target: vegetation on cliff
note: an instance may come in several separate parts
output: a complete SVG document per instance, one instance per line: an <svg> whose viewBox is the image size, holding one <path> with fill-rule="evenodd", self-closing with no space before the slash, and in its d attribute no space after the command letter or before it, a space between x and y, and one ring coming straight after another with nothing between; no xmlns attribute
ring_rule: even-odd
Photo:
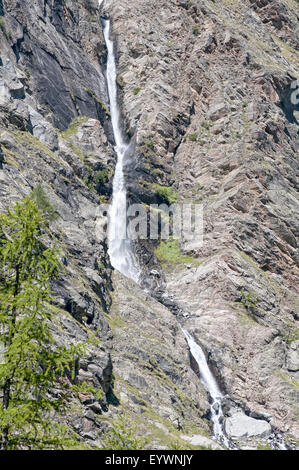
<svg viewBox="0 0 299 470"><path fill-rule="evenodd" d="M41 230L48 220L33 198L28 197L0 215L0 341L3 351L0 361L0 388L2 392L2 402L0 406L0 426L1 446L2 450L25 448L31 449L67 447L75 443L67 428L53 420L53 413L62 412L66 405L66 395L69 391L68 384L75 371L74 366L76 358L82 351L81 347L59 347L55 345L50 326L52 311L49 307L51 300L50 280L58 277L60 267L59 254L55 245L47 248L42 240ZM42 189L33 193L34 199L39 195L49 215L53 216L53 209L43 196ZM53 392L59 384L59 391ZM70 379L62 379L67 374Z"/></svg>

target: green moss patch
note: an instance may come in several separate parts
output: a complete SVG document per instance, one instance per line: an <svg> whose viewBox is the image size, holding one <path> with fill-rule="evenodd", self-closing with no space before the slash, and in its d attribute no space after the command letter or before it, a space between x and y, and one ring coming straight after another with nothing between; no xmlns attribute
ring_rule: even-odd
<svg viewBox="0 0 299 470"><path fill-rule="evenodd" d="M186 263L190 263L196 265L200 265L199 261L189 256L182 255L179 245L178 239L169 239L161 242L155 250L156 257L162 265L174 265Z"/></svg>
<svg viewBox="0 0 299 470"><path fill-rule="evenodd" d="M84 116L80 116L73 119L67 130L64 131L60 134L63 139L67 139L72 136L76 134L81 123L84 123L88 121L89 119L90 118Z"/></svg>

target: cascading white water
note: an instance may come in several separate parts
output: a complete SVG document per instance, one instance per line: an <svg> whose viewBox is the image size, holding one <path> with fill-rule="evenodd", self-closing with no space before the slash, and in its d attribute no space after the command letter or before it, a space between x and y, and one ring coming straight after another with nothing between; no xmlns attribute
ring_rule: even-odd
<svg viewBox="0 0 299 470"><path fill-rule="evenodd" d="M107 62L107 82L110 105L110 112L115 141L115 149L117 156L117 161L113 183L113 189L112 202L109 214L109 222L108 237L109 247L108 252L112 266L126 276L138 282L140 274L137 261L133 253L130 239L127 236L127 219L126 214L127 196L123 168L124 162L129 152L129 145L125 142L120 125L120 115L117 97L117 74L113 40L110 40L110 20L103 20L104 28L104 35L108 53Z"/></svg>
<svg viewBox="0 0 299 470"><path fill-rule="evenodd" d="M229 442L223 431L223 419L224 419L222 407L222 400L223 396L218 386L216 381L209 368L204 354L200 346L198 345L187 331L183 329L183 332L185 336L191 353L193 357L196 361L199 369L201 381L209 393L212 401L211 404L211 419L213 423L213 429L216 439L227 447L229 447Z"/></svg>

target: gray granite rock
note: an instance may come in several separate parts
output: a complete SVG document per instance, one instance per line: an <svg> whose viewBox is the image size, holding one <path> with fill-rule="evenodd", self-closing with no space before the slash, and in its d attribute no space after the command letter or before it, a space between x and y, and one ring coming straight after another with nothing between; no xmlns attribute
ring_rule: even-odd
<svg viewBox="0 0 299 470"><path fill-rule="evenodd" d="M230 417L225 419L225 430L228 436L235 440L246 438L268 438L271 433L271 425L267 422L262 420L258 420L247 416L241 412L237 412Z"/></svg>

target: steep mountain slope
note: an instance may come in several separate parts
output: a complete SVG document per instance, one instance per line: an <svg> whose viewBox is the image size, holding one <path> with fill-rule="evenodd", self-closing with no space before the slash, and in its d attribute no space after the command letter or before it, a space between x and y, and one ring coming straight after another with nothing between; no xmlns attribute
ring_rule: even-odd
<svg viewBox="0 0 299 470"><path fill-rule="evenodd" d="M41 183L61 217L50 227L63 251L65 271L54 288L58 341L69 342L92 338L88 356L82 360L79 375L103 389L103 399L99 403L88 395L73 403L73 414L67 418L86 442L99 446L108 421L123 407L138 424L141 434L148 434L152 447L169 446L185 434L211 434L207 395L189 361L187 344L172 311L179 312L179 320L203 347L211 367L227 399L226 412L228 416L241 407L248 416L267 420L277 432L287 433L286 439L299 439L298 420L299 343L296 281L298 277L296 172L298 168L298 120L299 102L295 81L298 76L298 2L294 0L271 1L151 0L121 1L105 0L99 12L97 0L36 0L32 1L0 0L0 206L2 210ZM152 296L117 273L112 276L105 235L99 235L98 224L101 220L101 205L110 198L115 159L105 73L106 50L99 15L110 17L117 51L119 96L124 120L124 129L136 147L133 161L126 167L129 200L146 204L161 202L161 187L175 200L203 204L204 241L180 242L181 256L177 245L151 243L140 241L136 249L144 268L144 284L152 289Z"/></svg>
<svg viewBox="0 0 299 470"><path fill-rule="evenodd" d="M158 12L153 2L124 2L120 5L109 1L104 4L113 18L119 51L119 69L123 82L123 107L129 128L136 130L138 161L131 188L133 199L137 195L142 201L155 200L157 194L144 194L144 180L150 181L146 188L155 188L155 183L172 186L181 202L193 200L203 204L204 243L181 244L182 253L193 256L198 263L183 265L178 270L178 262L167 266L165 289L189 316L184 324L204 346L224 391L232 398L250 408L252 414L272 414L271 423L282 431L292 430L297 436L298 400L297 386L298 362L298 332L296 307L297 255L297 225L296 172L298 168L298 100L291 100L292 87L298 74L298 44L293 33L298 27L298 5L294 2L160 2ZM136 175L141 189L136 188ZM148 141L155 143L153 151Z"/></svg>

